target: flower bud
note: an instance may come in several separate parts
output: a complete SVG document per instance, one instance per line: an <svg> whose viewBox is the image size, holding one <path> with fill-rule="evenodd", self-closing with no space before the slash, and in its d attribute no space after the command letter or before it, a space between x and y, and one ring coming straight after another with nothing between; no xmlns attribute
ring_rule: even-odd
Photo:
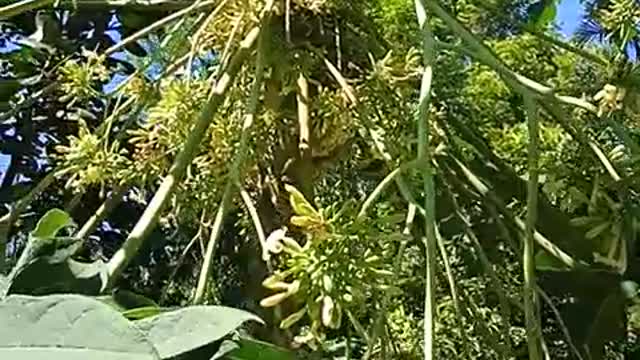
<svg viewBox="0 0 640 360"><path fill-rule="evenodd" d="M265 308L277 306L279 304L291 295L287 292L282 292L284 293L279 293L268 297L261 300L260 305Z"/></svg>
<svg viewBox="0 0 640 360"><path fill-rule="evenodd" d="M333 283L331 277L327 275L325 275L324 274L322 284L323 282L323 286L326 292L330 293L333 289Z"/></svg>
<svg viewBox="0 0 640 360"><path fill-rule="evenodd" d="M287 293L290 295L296 294L299 291L301 283L299 280L295 280L290 284L288 286Z"/></svg>
<svg viewBox="0 0 640 360"><path fill-rule="evenodd" d="M328 327L332 324L333 316L334 318L335 305L333 299L329 296L324 296L322 300L322 316L321 314L322 323L324 326Z"/></svg>
<svg viewBox="0 0 640 360"><path fill-rule="evenodd" d="M299 253L303 251L302 247L297 243L297 241L289 237L283 237L282 239L282 243L286 249Z"/></svg>
<svg viewBox="0 0 640 360"><path fill-rule="evenodd" d="M303 308L296 312L288 316L288 317L281 321L280 326L281 329L287 329L299 321L306 313L306 307L303 307Z"/></svg>
<svg viewBox="0 0 640 360"><path fill-rule="evenodd" d="M277 274L269 277L265 279L262 283L263 286L268 289L273 290L288 290L290 285L290 284L286 283L282 281L282 277Z"/></svg>

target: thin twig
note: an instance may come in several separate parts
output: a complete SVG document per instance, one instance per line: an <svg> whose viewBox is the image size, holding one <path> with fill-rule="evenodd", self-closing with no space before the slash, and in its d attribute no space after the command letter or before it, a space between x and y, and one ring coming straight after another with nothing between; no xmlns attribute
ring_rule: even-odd
<svg viewBox="0 0 640 360"><path fill-rule="evenodd" d="M139 220L123 245L110 260L108 264L110 285L113 285L129 262L138 251L144 241L157 223L158 219L168 202L172 194L185 174L187 168L191 162L215 114L222 103L230 86L256 41L260 32L259 25L251 30L241 44L233 59L213 88L206 104L201 112L182 149L176 157L167 175Z"/></svg>
<svg viewBox="0 0 640 360"><path fill-rule="evenodd" d="M259 101L259 96L263 83L265 56L265 29L268 23L274 4L274 0L269 0L264 8L260 25L255 30L258 47L254 76L254 82L248 102L247 109L242 129L238 152L230 170L230 177L226 185L218 211L215 218L199 278L194 299L194 304L200 304L204 302L204 298L210 276L214 252L216 247L217 239L221 231L222 225L222 221L227 210L228 204L232 196L232 190L235 183L239 182L239 172L246 156L250 132L257 114Z"/></svg>
<svg viewBox="0 0 640 360"><path fill-rule="evenodd" d="M187 73L188 79L191 79L193 59L198 49L199 42L202 35L207 28L226 4L230 0L223 0L207 17L200 27L196 31L191 41L191 47L187 64Z"/></svg>
<svg viewBox="0 0 640 360"><path fill-rule="evenodd" d="M48 6L53 4L54 0L24 0L6 6L0 7L0 20L5 20L23 13L29 11Z"/></svg>
<svg viewBox="0 0 640 360"><path fill-rule="evenodd" d="M462 342L467 353L467 357L471 355L471 348L467 337L463 335L464 329L464 316L462 313L455 280L449 259L443 239L440 233L436 229L436 235L437 243L443 263L447 280L449 285L451 297L456 315L456 321L461 333Z"/></svg>
<svg viewBox="0 0 640 360"><path fill-rule="evenodd" d="M425 199L424 205L425 215L424 219L425 233L425 261L426 265L425 280L424 325L424 360L432 360L434 356L435 328L435 300L434 296L435 290L435 249L437 241L437 234L435 212L435 199L434 174L431 161L431 152L429 144L430 116L429 112L433 77L433 64L435 60L435 41L429 24L425 7L425 0L415 0L415 7L422 38L423 61L424 65L417 116L417 125L418 151L417 158L426 162L422 170L423 188Z"/></svg>
<svg viewBox="0 0 640 360"><path fill-rule="evenodd" d="M215 4L216 0L209 0L199 3L197 2L189 7L173 13L163 18L125 38L116 44L107 49L104 53L104 56L109 56L119 51L129 44L138 40L152 32L161 28L174 20L190 14L192 12Z"/></svg>
<svg viewBox="0 0 640 360"><path fill-rule="evenodd" d="M538 192L538 149L539 137L538 110L535 101L523 93L528 123L528 174L527 207L524 244L523 248L524 296L525 312L527 336L527 341L529 352L529 358L533 360L542 360L541 348L542 338L541 327L538 321L538 316L537 295L535 291L536 280L535 273L534 246L534 235L537 216Z"/></svg>
<svg viewBox="0 0 640 360"><path fill-rule="evenodd" d="M123 199L123 197L129 189L129 187L125 185L121 185L112 191L112 192L96 211L85 223L75 235L79 239L84 240L95 231L98 226L108 215Z"/></svg>

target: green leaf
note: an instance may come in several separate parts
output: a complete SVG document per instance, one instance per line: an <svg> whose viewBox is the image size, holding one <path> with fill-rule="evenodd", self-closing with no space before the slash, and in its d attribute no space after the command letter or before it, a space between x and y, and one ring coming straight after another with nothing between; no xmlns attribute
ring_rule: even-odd
<svg viewBox="0 0 640 360"><path fill-rule="evenodd" d="M564 271L568 270L567 266L556 257L543 250L539 250L535 257L535 265L537 270L542 271Z"/></svg>
<svg viewBox="0 0 640 360"><path fill-rule="evenodd" d="M58 293L73 293L87 295L96 295L100 293L107 281L107 271L105 263L100 260L90 263L83 263L70 259L60 262L54 257L41 257L36 260L31 262L18 272L14 276L8 289L10 294L44 295Z"/></svg>
<svg viewBox="0 0 640 360"><path fill-rule="evenodd" d="M187 352L219 340L236 329L243 323L250 320L262 323L260 318L248 312L232 308L217 306L193 306L174 311L165 312L150 318L136 321L135 323L154 345L163 359L170 358Z"/></svg>
<svg viewBox="0 0 640 360"><path fill-rule="evenodd" d="M22 86L18 80L8 79L0 79L0 100L7 103L20 88Z"/></svg>
<svg viewBox="0 0 640 360"><path fill-rule="evenodd" d="M118 289L113 291L112 296L116 303L124 308L124 309L129 310L145 307L160 307L155 301L144 296L127 290L122 289Z"/></svg>
<svg viewBox="0 0 640 360"><path fill-rule="evenodd" d="M7 294L10 283L9 279L5 276L4 275L0 275L0 300L2 300L6 295Z"/></svg>
<svg viewBox="0 0 640 360"><path fill-rule="evenodd" d="M531 4L528 10L529 22L530 25L538 29L543 29L545 28L554 21L557 15L557 0L540 0L536 2Z"/></svg>
<svg viewBox="0 0 640 360"><path fill-rule="evenodd" d="M316 219L320 219L321 217L319 213L315 209L305 198L303 194L299 192L296 188L290 185L285 184L285 189L290 195L290 203L296 215L305 216Z"/></svg>
<svg viewBox="0 0 640 360"><path fill-rule="evenodd" d="M62 210L58 209L50 209L38 222L35 229L31 232L31 236L37 238L48 238L55 237L60 230L74 224L73 220L69 214Z"/></svg>
<svg viewBox="0 0 640 360"><path fill-rule="evenodd" d="M84 360L89 359L112 360L156 360L160 358L152 345L136 327L109 306L91 298L77 295L55 295L43 297L21 296L13 295L0 302L0 359L41 360Z"/></svg>
<svg viewBox="0 0 640 360"><path fill-rule="evenodd" d="M148 307L143 307L134 309L126 310L122 312L123 316L130 320L139 320L157 315L164 311L159 307L150 306L146 306Z"/></svg>
<svg viewBox="0 0 640 360"><path fill-rule="evenodd" d="M230 360L294 360L294 354L288 350L280 348L272 344L248 338L241 338L236 340L227 340L222 343L217 353L213 356L211 360L225 359Z"/></svg>

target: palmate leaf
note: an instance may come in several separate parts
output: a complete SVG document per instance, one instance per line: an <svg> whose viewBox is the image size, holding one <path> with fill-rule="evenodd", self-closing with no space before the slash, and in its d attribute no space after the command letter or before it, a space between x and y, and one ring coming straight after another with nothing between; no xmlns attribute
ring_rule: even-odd
<svg viewBox="0 0 640 360"><path fill-rule="evenodd" d="M21 296L13 295L0 302L0 359L38 360L42 359L57 360L82 360L89 359L112 360L159 360L160 358L153 346L136 327L108 305L91 298L75 295L55 295L43 297Z"/></svg>
<svg viewBox="0 0 640 360"><path fill-rule="evenodd" d="M219 306L194 306L174 311L165 312L155 316L135 321L136 326L141 330L154 345L162 359L170 358L196 349L219 340L235 330L245 322L250 320L262 323L260 318L248 312L237 309Z"/></svg>

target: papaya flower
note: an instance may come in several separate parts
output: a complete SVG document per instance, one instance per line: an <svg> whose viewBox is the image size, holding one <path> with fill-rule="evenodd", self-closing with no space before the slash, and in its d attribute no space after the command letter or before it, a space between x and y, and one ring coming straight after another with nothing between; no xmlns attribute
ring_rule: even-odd
<svg viewBox="0 0 640 360"><path fill-rule="evenodd" d="M281 228L274 231L269 235L265 241L263 252L263 260L268 261L270 253L279 254L287 247L294 250L303 250L299 245L293 238L286 236L287 228Z"/></svg>

